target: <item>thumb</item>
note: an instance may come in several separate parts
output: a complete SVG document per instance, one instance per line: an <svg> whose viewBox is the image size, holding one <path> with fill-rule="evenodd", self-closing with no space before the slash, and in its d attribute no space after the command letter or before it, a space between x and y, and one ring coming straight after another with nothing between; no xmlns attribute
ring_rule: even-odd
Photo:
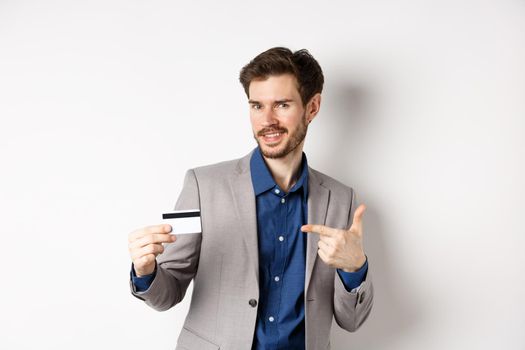
<svg viewBox="0 0 525 350"><path fill-rule="evenodd" d="M364 213L366 209L366 205L362 204L355 210L354 215L352 226L357 225L362 225L362 220Z"/></svg>

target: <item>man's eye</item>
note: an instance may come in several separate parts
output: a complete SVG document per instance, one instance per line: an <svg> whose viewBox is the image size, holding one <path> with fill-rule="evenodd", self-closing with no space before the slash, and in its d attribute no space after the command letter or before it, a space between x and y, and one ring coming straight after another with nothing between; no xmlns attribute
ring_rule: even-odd
<svg viewBox="0 0 525 350"><path fill-rule="evenodd" d="M261 106L256 104L252 104L252 109L258 110L262 107Z"/></svg>
<svg viewBox="0 0 525 350"><path fill-rule="evenodd" d="M287 103L282 103L278 105L280 106L279 107L285 108L289 107L289 104Z"/></svg>

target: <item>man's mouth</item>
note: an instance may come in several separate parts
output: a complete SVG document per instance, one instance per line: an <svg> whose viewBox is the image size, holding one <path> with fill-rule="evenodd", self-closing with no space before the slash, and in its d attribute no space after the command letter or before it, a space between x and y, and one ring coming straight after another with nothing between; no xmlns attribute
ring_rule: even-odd
<svg viewBox="0 0 525 350"><path fill-rule="evenodd" d="M262 134L263 140L267 143L274 143L280 141L284 132L270 132Z"/></svg>

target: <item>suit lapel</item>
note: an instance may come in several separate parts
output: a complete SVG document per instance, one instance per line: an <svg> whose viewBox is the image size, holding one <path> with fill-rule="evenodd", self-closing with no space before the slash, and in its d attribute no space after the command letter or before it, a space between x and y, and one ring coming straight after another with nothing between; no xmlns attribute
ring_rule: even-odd
<svg viewBox="0 0 525 350"><path fill-rule="evenodd" d="M249 163L253 151L239 160L236 170L230 178L230 187L232 191L234 202L234 206L241 224L244 229L243 236L244 242L247 249L249 260L258 284L259 278L258 249L257 224L256 203L255 194L253 188Z"/></svg>
<svg viewBox="0 0 525 350"><path fill-rule="evenodd" d="M325 225L330 192L326 187L321 186L322 180L317 176L313 170L309 166L309 172L308 176L309 180L308 187L308 198L307 202L308 212L308 224L318 224ZM314 233L308 233L307 240L306 270L305 283L305 294L308 290L313 270L317 256L319 235Z"/></svg>
<svg viewBox="0 0 525 350"><path fill-rule="evenodd" d="M244 229L243 237L249 258L249 262L256 278L257 284L259 280L259 274L257 224L256 201L251 178L251 174L249 164L253 151L239 160L238 166L230 178L230 186L233 196L235 209L241 224ZM330 191L321 185L322 181L316 174L312 168L308 167L308 197L307 201L308 213L308 218L307 223L312 224L325 224L328 206ZM309 233L307 237L306 267L305 286L305 293L308 289L317 255L319 235L314 233Z"/></svg>

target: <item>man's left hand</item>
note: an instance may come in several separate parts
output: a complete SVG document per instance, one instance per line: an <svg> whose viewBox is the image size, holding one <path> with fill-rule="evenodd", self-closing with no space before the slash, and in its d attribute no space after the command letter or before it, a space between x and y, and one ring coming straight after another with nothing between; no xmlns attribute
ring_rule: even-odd
<svg viewBox="0 0 525 350"><path fill-rule="evenodd" d="M367 207L362 203L355 211L352 225L348 230L337 229L322 225L308 224L301 227L302 232L317 233L321 236L318 243L318 254L323 261L330 266L336 268L341 269L346 272L354 272L360 269L366 261L366 257L363 250L362 237L362 217Z"/></svg>

